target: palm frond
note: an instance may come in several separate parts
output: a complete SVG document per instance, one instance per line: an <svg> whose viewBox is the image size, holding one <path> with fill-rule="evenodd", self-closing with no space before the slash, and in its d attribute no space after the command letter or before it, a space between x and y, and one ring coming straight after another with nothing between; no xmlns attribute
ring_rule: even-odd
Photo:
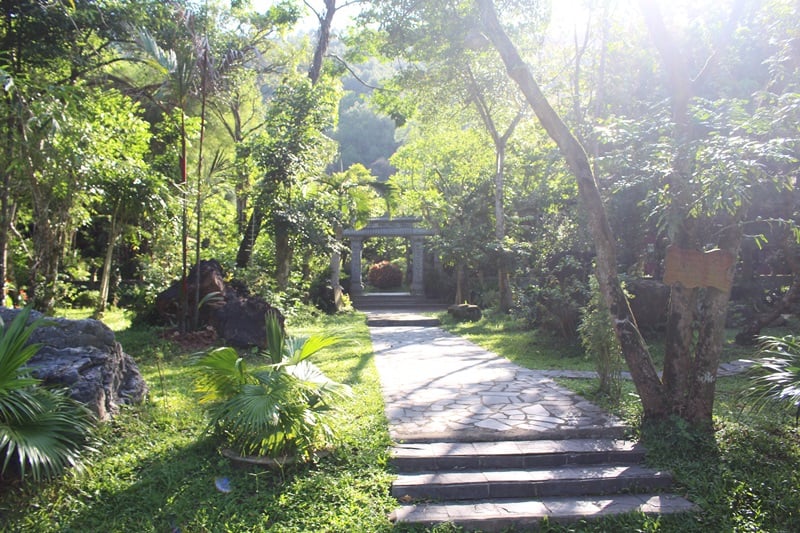
<svg viewBox="0 0 800 533"><path fill-rule="evenodd" d="M745 396L753 409L760 410L769 405L781 404L790 405L797 409L795 417L800 417L800 337L790 335L781 338L765 336L761 338L761 346L760 353L767 356L753 361L753 365L748 372L751 382L751 387L745 392Z"/></svg>
<svg viewBox="0 0 800 533"><path fill-rule="evenodd" d="M285 333L276 313L268 313L265 318L266 322L266 333L267 345L264 354L269 357L273 364L279 364L282 360L284 356L285 340Z"/></svg>
<svg viewBox="0 0 800 533"><path fill-rule="evenodd" d="M4 457L1 472L5 472L10 463L15 462L23 476L29 471L35 480L53 477L65 468L72 467L79 467L82 453L85 449L86 439L91 430L93 418L88 409L66 396L63 391L57 392L44 389L36 389L27 399L35 404L30 409L16 413L30 416L3 417L0 423L0 452Z"/></svg>
<svg viewBox="0 0 800 533"><path fill-rule="evenodd" d="M0 391L24 388L39 382L37 380L29 377L28 370L22 367L36 354L39 348L38 344L26 345L33 331L44 322L40 319L28 325L27 322L31 312L31 308L27 307L20 311L11 323L7 325L0 321Z"/></svg>
<svg viewBox="0 0 800 533"><path fill-rule="evenodd" d="M195 391L201 395L200 402L205 403L212 402L227 398L237 393L243 385L253 381L247 368L246 361L231 347L222 347L210 351L194 359L190 364L196 370Z"/></svg>
<svg viewBox="0 0 800 533"><path fill-rule="evenodd" d="M170 73L175 72L177 65L176 53L172 50L166 50L160 47L154 36L146 29L139 29L137 37L137 43L141 49L146 54L150 64L155 68L165 73Z"/></svg>

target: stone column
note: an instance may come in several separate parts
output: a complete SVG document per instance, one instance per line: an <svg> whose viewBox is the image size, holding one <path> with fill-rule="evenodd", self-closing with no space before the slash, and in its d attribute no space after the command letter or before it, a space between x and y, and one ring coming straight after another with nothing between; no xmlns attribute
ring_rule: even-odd
<svg viewBox="0 0 800 533"><path fill-rule="evenodd" d="M411 294L418 296L424 296L425 293L424 288L424 237L411 237L412 259L412 271Z"/></svg>
<svg viewBox="0 0 800 533"><path fill-rule="evenodd" d="M361 276L361 266L363 242L360 238L351 237L351 269L350 292L351 296L360 295L364 289Z"/></svg>

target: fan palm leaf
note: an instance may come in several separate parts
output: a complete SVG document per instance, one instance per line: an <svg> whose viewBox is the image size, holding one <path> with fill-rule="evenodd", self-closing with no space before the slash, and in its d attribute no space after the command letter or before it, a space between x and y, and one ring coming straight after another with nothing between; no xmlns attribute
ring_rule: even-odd
<svg viewBox="0 0 800 533"><path fill-rule="evenodd" d="M746 395L753 407L758 410L770 404L787 404L796 408L796 418L800 416L800 337L790 335L781 338L765 336L761 338L761 346L760 353L766 356L756 360L749 372L752 386L747 390Z"/></svg>
<svg viewBox="0 0 800 533"><path fill-rule="evenodd" d="M205 403L217 401L234 395L245 384L252 381L246 362L232 347L221 347L195 357L191 364L197 370L195 382L195 391L200 393L200 402Z"/></svg>

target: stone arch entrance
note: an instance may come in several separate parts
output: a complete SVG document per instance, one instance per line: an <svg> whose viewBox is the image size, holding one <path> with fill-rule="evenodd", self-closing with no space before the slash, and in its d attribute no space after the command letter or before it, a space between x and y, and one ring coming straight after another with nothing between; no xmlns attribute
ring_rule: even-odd
<svg viewBox="0 0 800 533"><path fill-rule="evenodd" d="M363 292L364 288L361 272L362 252L364 240L376 237L400 237L408 239L411 243L412 257L412 280L410 291L412 295L424 296L424 271L423 266L424 244L424 238L436 234L431 230L415 227L422 219L411 217L370 219L365 227L359 230L345 230L343 236L350 239L351 257L351 295L357 296Z"/></svg>

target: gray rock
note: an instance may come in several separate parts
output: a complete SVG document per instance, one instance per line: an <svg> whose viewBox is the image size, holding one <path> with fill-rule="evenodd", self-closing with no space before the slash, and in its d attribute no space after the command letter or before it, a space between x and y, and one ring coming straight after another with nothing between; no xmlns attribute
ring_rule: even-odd
<svg viewBox="0 0 800 533"><path fill-rule="evenodd" d="M148 389L138 367L130 355L126 354L110 329L101 322L92 319L78 320L44 317L46 322L34 331L29 342L42 345L36 355L30 359L28 365L32 370L33 375L47 385L62 386L69 389L71 397L92 409L100 420L107 420L117 412L120 404L140 403L144 398ZM0 316L6 324L10 323L20 310L0 307ZM33 311L28 321L44 318L41 313Z"/></svg>
<svg viewBox="0 0 800 533"><path fill-rule="evenodd" d="M448 313L459 321L465 320L470 321L477 321L481 319L482 315L481 309L477 305L467 304L455 304L448 307Z"/></svg>

